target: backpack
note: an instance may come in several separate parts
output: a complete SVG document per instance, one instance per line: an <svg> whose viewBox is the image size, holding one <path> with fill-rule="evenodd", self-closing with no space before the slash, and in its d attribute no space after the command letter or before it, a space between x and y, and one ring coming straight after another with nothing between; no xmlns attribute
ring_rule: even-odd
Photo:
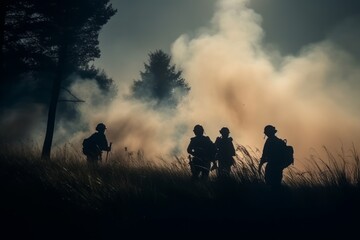
<svg viewBox="0 0 360 240"><path fill-rule="evenodd" d="M94 146L92 139L91 141L91 137L87 137L89 138L85 138L83 141L82 146L82 151L85 155L89 155L94 151L93 148L93 144Z"/></svg>
<svg viewBox="0 0 360 240"><path fill-rule="evenodd" d="M294 164L294 150L293 146L287 145L287 140L285 139L280 141L284 142L283 143L281 148L281 152L282 166L283 168L287 168L288 167L292 164Z"/></svg>

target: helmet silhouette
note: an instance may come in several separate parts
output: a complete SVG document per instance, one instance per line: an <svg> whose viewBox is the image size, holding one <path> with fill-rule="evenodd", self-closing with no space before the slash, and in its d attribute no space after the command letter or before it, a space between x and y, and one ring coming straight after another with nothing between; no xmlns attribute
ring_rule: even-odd
<svg viewBox="0 0 360 240"><path fill-rule="evenodd" d="M226 127L222 127L224 128L221 128L219 132L222 134L229 134L230 132L228 128Z"/></svg>
<svg viewBox="0 0 360 240"><path fill-rule="evenodd" d="M98 131L102 131L106 129L106 128L105 124L101 123L100 123L96 126L96 130Z"/></svg>
<svg viewBox="0 0 360 240"><path fill-rule="evenodd" d="M198 124L197 126L196 124L193 130L195 134L196 135L202 135L204 132L204 130L202 126Z"/></svg>
<svg viewBox="0 0 360 240"><path fill-rule="evenodd" d="M265 126L264 131L265 134L275 134L277 131L274 126L270 125L266 125L268 126Z"/></svg>

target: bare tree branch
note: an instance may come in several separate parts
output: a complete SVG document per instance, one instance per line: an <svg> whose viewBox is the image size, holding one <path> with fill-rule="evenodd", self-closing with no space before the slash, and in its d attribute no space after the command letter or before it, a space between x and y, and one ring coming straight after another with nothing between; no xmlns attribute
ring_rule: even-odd
<svg viewBox="0 0 360 240"><path fill-rule="evenodd" d="M58 101L61 102L75 102L73 103L85 102L85 101L80 99L73 94L72 92L71 94L71 91L63 87L61 88L64 90L76 100L59 99Z"/></svg>

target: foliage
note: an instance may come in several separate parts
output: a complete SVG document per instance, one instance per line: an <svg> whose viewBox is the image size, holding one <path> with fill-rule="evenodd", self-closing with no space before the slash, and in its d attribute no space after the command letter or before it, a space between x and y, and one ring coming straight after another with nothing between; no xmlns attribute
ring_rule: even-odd
<svg viewBox="0 0 360 240"><path fill-rule="evenodd" d="M81 79L94 79L98 85L100 89L106 92L108 92L114 90L114 86L113 79L107 76L107 75L104 70L102 70L97 68L93 65L89 66L86 66L82 68L80 68L77 72Z"/></svg>
<svg viewBox="0 0 360 240"><path fill-rule="evenodd" d="M148 63L144 63L145 71L140 72L141 77L139 80L135 80L132 86L132 96L137 99L147 102L154 102L156 107L162 107L175 108L179 103L183 97L187 95L190 90L190 88L182 76L182 70L176 70L176 66L171 64L171 57L161 50L157 50L150 53Z"/></svg>
<svg viewBox="0 0 360 240"><path fill-rule="evenodd" d="M0 58L1 72L1 104L10 108L15 104L21 102L36 102L44 105L48 104L53 80L60 72L60 65L64 81L61 86L66 89L77 79L92 77L97 82L100 89L113 96L114 84L112 79L106 76L103 70L90 66L89 63L100 56L100 50L98 44L98 35L101 28L115 12L108 0L85 1L53 0L24 0L10 1L2 1L1 9L4 13L3 23L4 27L0 29L3 40L1 44ZM59 112L66 112L66 108ZM64 60L60 61L61 55ZM79 76L76 78L68 76Z"/></svg>

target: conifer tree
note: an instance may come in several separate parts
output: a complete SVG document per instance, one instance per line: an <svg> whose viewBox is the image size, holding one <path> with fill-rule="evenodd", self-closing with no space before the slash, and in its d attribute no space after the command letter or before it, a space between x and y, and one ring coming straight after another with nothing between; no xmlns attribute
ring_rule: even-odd
<svg viewBox="0 0 360 240"><path fill-rule="evenodd" d="M190 90L190 88L182 76L182 70L176 70L176 66L171 64L171 57L161 50L157 50L154 52L150 52L148 62L144 64L145 70L146 71L140 72L141 79L134 81L131 89L133 98L146 102L153 102L155 107L177 108L176 107L183 97L187 95Z"/></svg>

